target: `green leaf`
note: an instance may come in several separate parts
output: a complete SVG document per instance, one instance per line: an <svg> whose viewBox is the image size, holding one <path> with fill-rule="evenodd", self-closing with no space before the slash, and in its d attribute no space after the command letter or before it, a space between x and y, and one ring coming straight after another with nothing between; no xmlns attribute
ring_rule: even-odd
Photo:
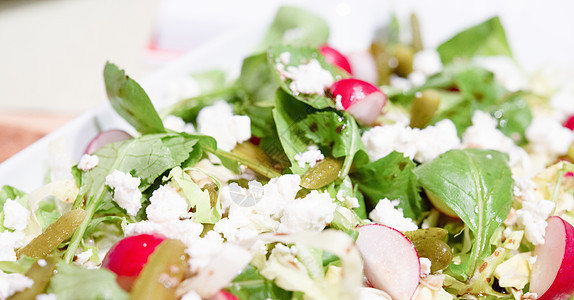
<svg viewBox="0 0 574 300"><path fill-rule="evenodd" d="M280 86L286 91L292 95L297 99L317 109L321 109L329 107L334 108L335 106L335 102L325 96L314 94L294 94L288 85L293 81L288 78L282 79L276 68L276 64L281 61L279 56L283 53L290 53L289 63L284 67L292 66L297 67L303 64L307 64L312 59L316 59L324 70L329 71L335 80L341 79L349 75L344 71L327 62L324 57L319 52L316 48L308 48L294 47L290 45L276 45L268 50L268 58L270 66L276 73L275 77Z"/></svg>
<svg viewBox="0 0 574 300"><path fill-rule="evenodd" d="M282 289L269 280L262 276L259 272L253 265L249 264L231 283L227 289L231 293L242 300L251 300L280 299L291 299L292 292Z"/></svg>
<svg viewBox="0 0 574 300"><path fill-rule="evenodd" d="M154 133L162 133L166 131L163 125L162 121L146 93L143 89L137 82L133 80L115 65L108 62L105 66L104 71L104 79L106 87L106 91L111 104L115 111L138 131L143 134Z"/></svg>
<svg viewBox="0 0 574 300"><path fill-rule="evenodd" d="M279 85L274 76L275 71L268 62L267 53L263 53L254 55L246 58L243 62L240 76L238 80L239 84L246 93L248 97L248 103L252 105L256 104L260 106L273 106L275 93Z"/></svg>
<svg viewBox="0 0 574 300"><path fill-rule="evenodd" d="M201 94L205 94L212 93L219 91L224 87L225 89L227 81L226 74L223 70L210 70L205 72L195 73L190 76L196 80L200 88Z"/></svg>
<svg viewBox="0 0 574 300"><path fill-rule="evenodd" d="M358 185L358 189L365 195L368 201L368 208L373 209L379 201L384 198L391 200L400 200L399 207L403 209L404 216L417 220L428 207L421 199L417 185L417 180L414 172L415 166L413 161L399 152L394 151L386 156L359 168L350 175Z"/></svg>
<svg viewBox="0 0 574 300"><path fill-rule="evenodd" d="M38 204L38 208L35 212L36 217L39 223L44 231L48 226L56 221L61 215L57 208L57 206L54 199L54 198L41 200Z"/></svg>
<svg viewBox="0 0 574 300"><path fill-rule="evenodd" d="M55 294L58 300L77 299L80 294L82 299L129 299L129 294L119 287L116 281L116 275L107 269L86 269L82 267L60 263L55 274L52 278L46 293Z"/></svg>
<svg viewBox="0 0 574 300"><path fill-rule="evenodd" d="M5 185L0 189L0 208L4 209L3 208L4 204L8 199L13 200L15 200L19 198L23 198L26 194L26 193L18 189L11 186Z"/></svg>
<svg viewBox="0 0 574 300"><path fill-rule="evenodd" d="M270 45L287 44L297 46L305 46L316 47L327 42L329 35L329 25L324 19L306 10L296 7L284 6L279 8L275 17L264 38L263 44L259 49L267 49Z"/></svg>
<svg viewBox="0 0 574 300"><path fill-rule="evenodd" d="M438 46L437 50L444 65L451 62L456 58L460 58L469 59L475 56L490 56L501 55L512 56L512 52L508 43L504 29L498 17L494 17L482 23L464 30L442 44Z"/></svg>
<svg viewBox="0 0 574 300"><path fill-rule="evenodd" d="M474 241L469 258L459 265L451 265L451 269L461 273L467 278L477 268L479 263L490 254L489 242L492 235L500 224L507 218L512 202L512 181L511 172L507 162L507 155L493 150L470 149L451 150L428 162L416 168L415 173L421 187L433 193L454 211L468 227L474 235Z"/></svg>
<svg viewBox="0 0 574 300"><path fill-rule="evenodd" d="M506 135L514 140L518 144L525 143L526 141L525 133L532 120L533 116L531 110L526 101L521 93L510 95L510 99L503 99L503 103L489 108L489 111L498 122L498 129Z"/></svg>

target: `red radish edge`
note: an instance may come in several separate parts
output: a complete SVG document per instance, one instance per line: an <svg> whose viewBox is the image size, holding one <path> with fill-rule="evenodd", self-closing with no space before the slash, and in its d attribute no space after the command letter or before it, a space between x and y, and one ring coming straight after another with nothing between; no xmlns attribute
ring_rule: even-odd
<svg viewBox="0 0 574 300"><path fill-rule="evenodd" d="M330 87L331 93L336 101L340 101L342 108L356 118L359 123L363 125L371 125L374 123L381 113L382 109L386 103L387 99L386 95L377 87L365 81L351 78L349 79L343 79L336 82Z"/></svg>
<svg viewBox="0 0 574 300"><path fill-rule="evenodd" d="M574 131L574 115L570 116L563 124L563 126L569 129Z"/></svg>
<svg viewBox="0 0 574 300"><path fill-rule="evenodd" d="M141 234L124 238L114 245L107 253L102 262L102 267L108 269L116 274L118 283L125 291L130 291L137 277L147 262L149 257L155 250L158 245L167 238L159 235Z"/></svg>
<svg viewBox="0 0 574 300"><path fill-rule="evenodd" d="M540 300L549 299L568 299L574 292L574 252L574 228L571 224L559 217L553 216L548 219L548 224L545 234L545 243L541 245L537 245L533 255L537 257L536 261L533 266L530 285L530 292L537 293Z"/></svg>
<svg viewBox="0 0 574 300"><path fill-rule="evenodd" d="M132 137L130 134L122 130L116 129L112 129L110 130L106 130L101 132L94 137L89 143L84 152L84 154L91 154L95 152L104 145L124 140L131 139Z"/></svg>
<svg viewBox="0 0 574 300"><path fill-rule="evenodd" d="M358 228L359 234L356 242L357 246L363 257L365 275L368 281L373 287L384 291L390 295L393 299L410 299L414 294L420 282L420 263L418 254L412 242L398 230L381 224L368 224Z"/></svg>
<svg viewBox="0 0 574 300"><path fill-rule="evenodd" d="M236 296L227 291L223 290L220 290L219 292L210 298L208 299L211 300L240 300Z"/></svg>
<svg viewBox="0 0 574 300"><path fill-rule="evenodd" d="M338 51L335 49L327 45L323 45L319 47L319 51L325 58L327 62L340 68L346 71L347 73L352 74L352 71L351 66L347 58Z"/></svg>

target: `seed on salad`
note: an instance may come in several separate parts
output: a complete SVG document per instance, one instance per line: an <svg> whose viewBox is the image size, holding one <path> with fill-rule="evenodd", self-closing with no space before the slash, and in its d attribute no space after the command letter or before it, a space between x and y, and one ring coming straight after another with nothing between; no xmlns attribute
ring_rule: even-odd
<svg viewBox="0 0 574 300"><path fill-rule="evenodd" d="M45 259L41 259L35 262L32 266L26 273L26 277L30 278L34 282L32 286L20 292L16 293L7 299L11 300L17 300L36 299L37 295L44 293L53 275L57 265L57 260L52 257L46 257Z"/></svg>
<svg viewBox="0 0 574 300"><path fill-rule="evenodd" d="M60 217L43 232L35 238L27 245L17 251L17 258L21 257L23 255L35 258L43 258L50 254L53 250L70 236L80 225L86 217L87 214L85 210L81 209L73 209Z"/></svg>
<svg viewBox="0 0 574 300"><path fill-rule="evenodd" d="M421 129L425 127L429 124L438 108L440 103L440 94L435 90L428 89L416 94L411 105L411 111L410 128L417 128Z"/></svg>
<svg viewBox="0 0 574 300"><path fill-rule="evenodd" d="M301 178L301 186L302 186L308 189L317 189L327 185L337 179L342 166L342 162L334 158L328 157L316 165L308 170Z"/></svg>

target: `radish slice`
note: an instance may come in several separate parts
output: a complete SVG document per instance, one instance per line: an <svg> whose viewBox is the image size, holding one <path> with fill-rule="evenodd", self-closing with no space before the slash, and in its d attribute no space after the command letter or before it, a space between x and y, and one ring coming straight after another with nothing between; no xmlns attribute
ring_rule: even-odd
<svg viewBox="0 0 574 300"><path fill-rule="evenodd" d="M537 257L532 270L530 286L530 292L538 295L540 300L549 299L567 299L574 294L574 227L570 224L561 218L555 216L549 218L545 234L545 243L536 246L533 256Z"/></svg>
<svg viewBox="0 0 574 300"><path fill-rule="evenodd" d="M569 129L574 131L574 115L570 116L563 124L563 126Z"/></svg>
<svg viewBox="0 0 574 300"><path fill-rule="evenodd" d="M124 140L130 139L133 137L126 132L122 130L116 129L108 130L101 132L93 138L85 149L84 154L91 154L97 151L101 147L107 144Z"/></svg>
<svg viewBox="0 0 574 300"><path fill-rule="evenodd" d="M370 284L375 288L385 291L394 299L410 299L415 292L419 284L420 278L420 263L418 254L414 246L409 239L400 232L390 227L379 224L371 224L362 226L358 229L359 235L356 242L357 246L363 257L365 275Z"/></svg>
<svg viewBox="0 0 574 300"><path fill-rule="evenodd" d="M107 253L102 262L102 268L108 269L118 275L116 279L119 285L126 291L130 291L136 279L146 263L149 257L155 250L158 245L165 240L165 237L157 235L142 234L124 238L113 246Z"/></svg>
<svg viewBox="0 0 574 300"><path fill-rule="evenodd" d="M337 103L337 107L350 113L362 125L373 125L381 113L382 109L386 103L387 99L386 95L377 87L367 82L356 79L343 79L334 83L330 89Z"/></svg>
<svg viewBox="0 0 574 300"><path fill-rule="evenodd" d="M319 51L325 58L327 62L340 68L346 71L347 73L352 74L352 71L351 66L349 62L345 56L344 56L339 52L333 48L327 45L324 45L319 47Z"/></svg>
<svg viewBox="0 0 574 300"><path fill-rule="evenodd" d="M228 292L224 290L220 290L217 294L210 298L208 299L211 300L239 300L239 298L238 298L229 292Z"/></svg>

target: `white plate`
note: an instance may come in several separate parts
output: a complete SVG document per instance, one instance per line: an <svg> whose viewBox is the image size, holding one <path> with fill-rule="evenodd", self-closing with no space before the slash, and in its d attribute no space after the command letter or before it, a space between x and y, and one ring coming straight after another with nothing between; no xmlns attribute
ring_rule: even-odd
<svg viewBox="0 0 574 300"><path fill-rule="evenodd" d="M345 1L337 2L324 0L322 1L276 1L271 5L266 5L263 11L264 16L218 38L189 53L180 60L146 78L140 82L155 104L161 106L160 99L167 83L174 79L196 71L218 68L238 72L243 57L247 56L258 42L273 16L272 11L282 3L293 3L302 4L325 18L331 24L331 38L330 43L344 52L362 49L367 46L376 29L389 21L389 11L396 10L399 16L405 16L412 11L416 12L420 18L424 40L427 46L434 47L461 29L477 23L496 14L500 15L514 52L519 61L526 64L530 69L554 55L553 60L568 64L573 62L573 58L566 54L574 51L574 42L568 35L565 28L574 28L572 19L566 18L571 9L556 9L551 5L572 5L550 0L543 6L533 1L518 2L514 1L484 2L471 1L465 2L447 0L427 1ZM48 143L58 139L65 139L66 148L73 160L77 161L91 138L101 130L113 128L132 129L106 104L81 116L67 125L43 138L0 165L0 185L10 185L28 192L42 185L48 173ZM257 1L246 1L245 7L236 13L249 15L257 11ZM537 20L541 20L549 23L533 22ZM552 53L549 49L557 50Z"/></svg>

